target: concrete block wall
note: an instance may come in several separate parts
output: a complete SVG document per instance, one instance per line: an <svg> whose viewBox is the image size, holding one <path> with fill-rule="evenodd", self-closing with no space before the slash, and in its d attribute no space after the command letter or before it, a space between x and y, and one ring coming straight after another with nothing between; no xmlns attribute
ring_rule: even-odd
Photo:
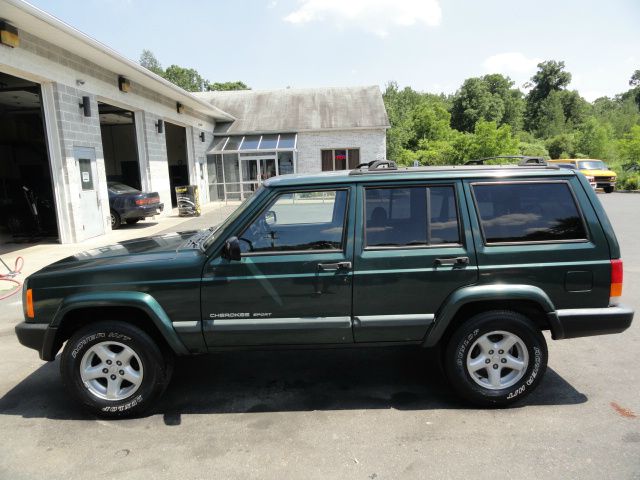
<svg viewBox="0 0 640 480"><path fill-rule="evenodd" d="M158 133L156 124L161 117L145 111L143 114L143 127L148 167L149 190L158 192L162 203L164 203L164 210L162 215L166 216L170 214L172 208L171 203L170 182L167 155L166 142L166 129L163 129L163 133Z"/></svg>
<svg viewBox="0 0 640 480"><path fill-rule="evenodd" d="M109 205L104 158L103 152L97 101L95 96L71 86L55 83L53 85L54 99L57 116L56 120L60 139L61 153L63 161L63 178L53 181L62 181L68 192L69 204L61 208L69 208L68 217L72 223L72 241L78 242L87 238L83 231L82 224L80 194L81 189L79 167L75 157L74 149L78 147L92 148L95 152L97 172L97 177L94 181L98 189L100 212L103 224L104 232L111 230L110 223ZM91 116L85 117L80 105L83 96L88 96L90 100Z"/></svg>
<svg viewBox="0 0 640 480"><path fill-rule="evenodd" d="M213 133L193 127L191 130L194 156L193 154L194 160L192 179L199 187L200 195L200 201L201 205L209 201L208 186L208 177L206 152L211 148L213 141ZM201 133L204 133L204 143L200 137Z"/></svg>
<svg viewBox="0 0 640 480"><path fill-rule="evenodd" d="M386 131L383 127L379 129L365 129L317 132L298 132L297 147L297 173L315 173L321 171L321 149L360 148L360 162L367 162L386 158Z"/></svg>

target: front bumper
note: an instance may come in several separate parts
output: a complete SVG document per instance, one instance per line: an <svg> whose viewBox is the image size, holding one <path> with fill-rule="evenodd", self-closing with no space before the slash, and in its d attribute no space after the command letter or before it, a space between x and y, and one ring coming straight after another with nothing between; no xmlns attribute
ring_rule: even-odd
<svg viewBox="0 0 640 480"><path fill-rule="evenodd" d="M53 348L57 329L46 324L30 323L22 322L15 326L15 331L19 342L24 346L38 351L41 359L49 361L53 360L57 352L53 352Z"/></svg>
<svg viewBox="0 0 640 480"><path fill-rule="evenodd" d="M631 325L634 314L632 309L623 305L611 307L557 310L556 313L560 331L555 333L554 339L564 339L598 335L620 333L627 329Z"/></svg>

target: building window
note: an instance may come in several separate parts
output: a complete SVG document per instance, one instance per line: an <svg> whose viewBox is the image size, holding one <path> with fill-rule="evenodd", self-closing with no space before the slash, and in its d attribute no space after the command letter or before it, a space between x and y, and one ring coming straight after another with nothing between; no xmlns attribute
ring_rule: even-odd
<svg viewBox="0 0 640 480"><path fill-rule="evenodd" d="M360 161L359 149L333 149L329 150L321 150L322 171L343 170L356 168Z"/></svg>

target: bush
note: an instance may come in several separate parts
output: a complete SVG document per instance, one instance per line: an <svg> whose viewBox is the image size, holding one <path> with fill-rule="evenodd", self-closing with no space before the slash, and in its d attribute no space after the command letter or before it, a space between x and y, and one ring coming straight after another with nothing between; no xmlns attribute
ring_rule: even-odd
<svg viewBox="0 0 640 480"><path fill-rule="evenodd" d="M636 175L630 175L622 179L619 183L619 188L626 190L636 190L640 189L640 176Z"/></svg>

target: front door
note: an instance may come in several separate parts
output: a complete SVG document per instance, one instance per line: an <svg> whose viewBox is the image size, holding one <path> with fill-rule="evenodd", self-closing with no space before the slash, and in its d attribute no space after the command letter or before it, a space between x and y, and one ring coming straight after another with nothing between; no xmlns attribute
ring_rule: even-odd
<svg viewBox="0 0 640 480"><path fill-rule="evenodd" d="M78 234L82 240L98 236L104 234L104 223L99 195L99 187L97 174L95 150L92 148L76 147L74 151L80 177L80 190L79 194L80 200L80 219L82 231Z"/></svg>
<svg viewBox="0 0 640 480"><path fill-rule="evenodd" d="M324 343L333 344L353 342L351 323L353 240L347 233L353 229L355 206L351 200L353 194L349 185L325 190L301 190L272 193L260 210L249 222L230 234L239 237L242 253L241 261L226 260L216 253L205 268L202 291L202 310L205 340L210 348L237 345L274 345L278 344L299 345Z"/></svg>
<svg viewBox="0 0 640 480"><path fill-rule="evenodd" d="M357 215L363 217L357 221L354 288L354 336L356 342L421 341L433 321L436 312L450 294L459 288L477 282L478 274L472 238L469 233L468 220L463 207L464 198L461 182L403 184L399 185L388 182L359 187Z"/></svg>
<svg viewBox="0 0 640 480"><path fill-rule="evenodd" d="M241 170L242 192L242 199L246 198L254 193L265 180L277 175L276 168L276 161L275 157L267 156L269 157L257 157L245 158L241 157Z"/></svg>

